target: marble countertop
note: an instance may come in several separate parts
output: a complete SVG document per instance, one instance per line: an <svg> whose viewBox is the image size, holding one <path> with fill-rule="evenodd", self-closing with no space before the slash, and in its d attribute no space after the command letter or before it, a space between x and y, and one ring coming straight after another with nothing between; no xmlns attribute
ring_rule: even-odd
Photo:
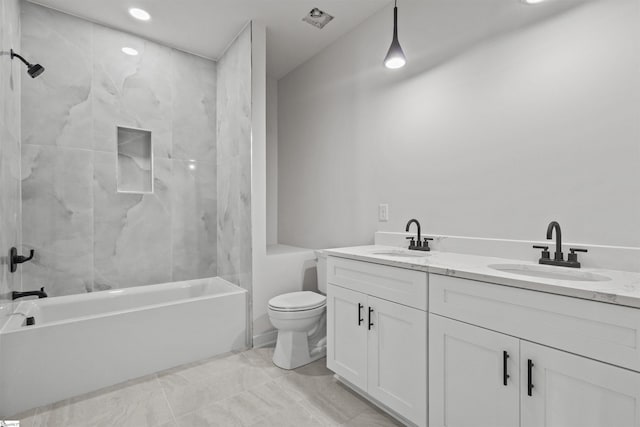
<svg viewBox="0 0 640 427"><path fill-rule="evenodd" d="M549 267L553 269L578 271L582 273L606 276L611 279L606 281L577 281L534 277L500 271L488 266L498 264L517 264L535 267L539 264L519 260L435 251L427 252L421 257L403 257L379 254L379 252L405 251L401 248L388 246L359 246L354 247L331 249L326 250L327 255L422 271L430 273L451 276L531 290L632 307L640 309L640 273L600 269L581 268L577 270L560 267Z"/></svg>

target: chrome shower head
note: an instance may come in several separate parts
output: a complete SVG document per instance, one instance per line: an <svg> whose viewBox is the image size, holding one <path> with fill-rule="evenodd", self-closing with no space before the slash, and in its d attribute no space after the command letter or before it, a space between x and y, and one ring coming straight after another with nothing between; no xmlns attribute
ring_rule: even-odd
<svg viewBox="0 0 640 427"><path fill-rule="evenodd" d="M22 61L28 68L28 74L33 78L35 78L42 74L45 70L45 68L39 64L32 64L27 61L20 55L16 53L11 49L10 52L12 60L15 56L16 57Z"/></svg>

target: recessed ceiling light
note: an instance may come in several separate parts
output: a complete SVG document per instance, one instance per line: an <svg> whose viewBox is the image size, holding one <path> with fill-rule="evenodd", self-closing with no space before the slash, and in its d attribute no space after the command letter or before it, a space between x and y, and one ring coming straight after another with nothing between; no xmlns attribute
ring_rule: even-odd
<svg viewBox="0 0 640 427"><path fill-rule="evenodd" d="M123 53L124 53L131 56L137 56L139 52L135 49L130 47L124 47L121 49Z"/></svg>
<svg viewBox="0 0 640 427"><path fill-rule="evenodd" d="M130 15L139 20L146 21L150 20L151 16L148 12L142 9L138 8L130 8L129 11Z"/></svg>
<svg viewBox="0 0 640 427"><path fill-rule="evenodd" d="M524 3L529 4L536 4L541 3L546 0L523 0Z"/></svg>

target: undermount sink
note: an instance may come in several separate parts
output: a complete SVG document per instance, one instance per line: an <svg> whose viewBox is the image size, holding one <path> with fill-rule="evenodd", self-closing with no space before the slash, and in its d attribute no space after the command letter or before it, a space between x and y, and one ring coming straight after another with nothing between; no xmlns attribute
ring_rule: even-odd
<svg viewBox="0 0 640 427"><path fill-rule="evenodd" d="M574 270L564 267L550 267L537 265L515 264L493 264L488 267L498 271L514 274L533 277L571 281L598 282L612 280L608 276L578 270Z"/></svg>
<svg viewBox="0 0 640 427"><path fill-rule="evenodd" d="M384 250L376 251L371 254L378 255L395 257L406 258L419 258L428 256L427 252L416 251L412 250L404 250L398 249L400 250Z"/></svg>

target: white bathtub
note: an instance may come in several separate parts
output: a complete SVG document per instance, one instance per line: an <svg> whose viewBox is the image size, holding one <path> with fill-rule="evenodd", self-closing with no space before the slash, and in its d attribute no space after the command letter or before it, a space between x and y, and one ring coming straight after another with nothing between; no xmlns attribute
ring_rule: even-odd
<svg viewBox="0 0 640 427"><path fill-rule="evenodd" d="M246 347L247 292L220 278L203 279L20 302L0 332L0 419L40 406L175 366ZM36 324L27 327L24 320L32 315Z"/></svg>

